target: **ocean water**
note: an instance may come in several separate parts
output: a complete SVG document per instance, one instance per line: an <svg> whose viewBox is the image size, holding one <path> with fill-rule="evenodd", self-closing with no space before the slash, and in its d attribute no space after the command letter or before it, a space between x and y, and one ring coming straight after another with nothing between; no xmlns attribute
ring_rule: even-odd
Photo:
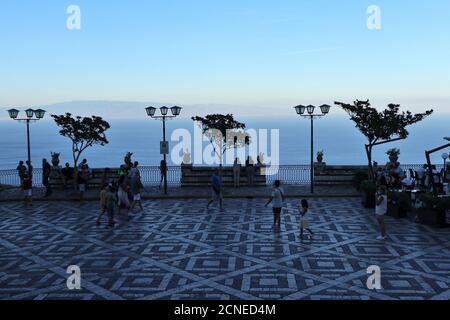
<svg viewBox="0 0 450 320"><path fill-rule="evenodd" d="M157 165L161 158L159 151L159 143L162 138L162 122L149 119L133 120L117 120L110 120L111 128L106 134L110 142L107 146L95 146L85 151L81 158L87 158L91 167L114 167L122 163L125 152L134 152L133 159L139 161L141 165ZM366 164L364 147L365 139L347 117L330 115L314 122L315 132L315 151L324 150L324 161L329 164ZM260 129L279 129L279 143L280 165L308 164L310 155L310 124L308 120L296 117L288 118L271 118L256 117L237 119L247 124L247 128ZM376 147L373 158L381 164L387 162L386 150L395 147L401 150L400 161L405 164L417 164L425 162L425 151L445 144L443 137L450 136L446 116L434 116L410 128L410 137L406 140ZM50 152L61 152L61 162L72 162L70 140L59 135L57 127L50 118L31 125L31 133L32 161L38 168L43 158L51 159ZM8 169L15 168L19 160L26 160L26 128L25 124L10 120L0 120L0 169ZM184 128L193 135L194 127L192 120L180 118L167 122L167 134L169 138L174 130ZM192 155L195 147L204 149L208 144L207 140L202 143L193 141L189 144ZM433 155L433 162L439 164L443 161L441 157L443 151ZM268 157L275 146L269 144ZM171 148L179 141L170 141Z"/></svg>

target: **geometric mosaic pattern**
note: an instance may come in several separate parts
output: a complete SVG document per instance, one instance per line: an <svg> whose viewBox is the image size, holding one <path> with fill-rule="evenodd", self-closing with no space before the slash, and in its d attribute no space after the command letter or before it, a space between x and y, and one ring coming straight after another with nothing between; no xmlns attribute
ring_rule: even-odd
<svg viewBox="0 0 450 320"><path fill-rule="evenodd" d="M144 201L144 212L116 217L118 224L112 230L106 226L106 218L101 226L94 225L99 208L97 201L82 205L66 202L35 202L33 208L25 209L21 203L0 203L0 299L231 299L450 299L450 230L433 228L403 220L387 218L388 241L377 241L378 229L372 210L363 209L359 199L314 199L310 201L309 222L315 233L312 240L299 241L297 201L291 199L283 212L281 228L274 230L271 209L264 207L265 201L260 199L230 199L225 201L225 213L214 209L205 210L206 200L162 200ZM74 264L80 266L82 274L81 290L68 290L66 268ZM381 269L382 290L368 290L366 268L371 265L378 265Z"/></svg>

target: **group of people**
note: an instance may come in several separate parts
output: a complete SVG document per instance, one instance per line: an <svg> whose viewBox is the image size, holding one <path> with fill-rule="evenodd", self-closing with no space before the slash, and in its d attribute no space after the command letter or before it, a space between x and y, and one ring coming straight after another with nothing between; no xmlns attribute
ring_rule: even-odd
<svg viewBox="0 0 450 320"><path fill-rule="evenodd" d="M245 162L245 166L244 168L247 179L248 186L254 186L255 182L255 176L260 173L258 172L263 166L261 155L257 156L257 162L255 165L253 158L250 156L248 156ZM238 157L234 159L233 168L233 178L234 188L239 188L240 186L241 173L242 169L242 165Z"/></svg>
<svg viewBox="0 0 450 320"><path fill-rule="evenodd" d="M374 170L374 177L378 186L384 186L388 189L402 189L411 190L415 188L430 189L433 184L442 192L443 190L443 183L447 180L443 168L440 172L435 165L431 166L432 179L430 177L428 164L425 164L417 170L409 169L409 173L401 168L400 163L398 162L388 170L381 169L375 161L373 166Z"/></svg>
<svg viewBox="0 0 450 320"><path fill-rule="evenodd" d="M281 180L276 180L272 191L271 196L265 206L272 204L272 209L274 221L273 223L275 227L280 227L281 223L281 218L282 208L284 207L285 199L284 191L281 187ZM215 171L211 177L211 194L212 192L211 200L207 204L206 208L209 209L214 202L218 202L220 211L222 212L224 211L223 202L223 196L222 183L219 170L215 170ZM309 223L306 217L309 209L309 205L307 200L303 199L300 204L298 208L300 218L299 219L300 239L303 240L305 230L309 233L307 237L312 238L313 233L309 226Z"/></svg>
<svg viewBox="0 0 450 320"><path fill-rule="evenodd" d="M145 189L142 182L139 168L139 164L136 160L132 165L121 165L118 171L118 176L116 180L110 177L110 169L105 170L103 181L102 180L103 186L100 192L100 200L101 212L96 221L96 225L100 225L102 216L107 212L108 218L108 226L115 226L114 216L115 212L115 208L118 208L118 214L120 214L122 209L126 209L130 214L136 206L139 207L140 211L144 211L141 200L141 192Z"/></svg>
<svg viewBox="0 0 450 320"><path fill-rule="evenodd" d="M400 163L396 162L388 171L378 167L377 163L374 163L374 176L377 186L375 215L379 224L381 235L376 239L381 240L385 240L387 237L386 227L384 218L387 213L388 205L388 201L387 190L392 189L397 189L412 190L415 188L430 189L434 183L439 192L443 192L443 183L446 178L443 169L441 172L437 170L436 166L432 164L431 171L426 163L416 171L409 169L409 175L400 167Z"/></svg>

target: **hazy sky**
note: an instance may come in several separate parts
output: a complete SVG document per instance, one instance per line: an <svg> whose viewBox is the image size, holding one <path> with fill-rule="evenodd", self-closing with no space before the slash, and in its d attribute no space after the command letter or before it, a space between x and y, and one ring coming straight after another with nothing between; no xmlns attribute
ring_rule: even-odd
<svg viewBox="0 0 450 320"><path fill-rule="evenodd" d="M287 106L303 103L331 103L335 100L351 101L360 98L409 103L414 106L449 107L450 63L450 0L417 1L397 0L327 0L270 0L70 0L0 0L0 106L40 105L73 100L167 101L179 104L229 104L255 106L269 106L276 115L276 106ZM81 30L66 29L67 6L77 4L81 10ZM368 5L377 4L381 10L381 30L369 30L366 25Z"/></svg>

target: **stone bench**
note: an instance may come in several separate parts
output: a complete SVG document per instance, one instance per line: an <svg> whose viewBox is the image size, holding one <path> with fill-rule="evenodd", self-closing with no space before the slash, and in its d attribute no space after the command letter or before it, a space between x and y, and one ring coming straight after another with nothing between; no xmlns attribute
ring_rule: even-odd
<svg viewBox="0 0 450 320"><path fill-rule="evenodd" d="M336 165L328 166L325 164L315 164L315 168L314 175L315 185L346 185L351 186L354 178L355 174L360 171L366 171L368 170L367 166L356 166Z"/></svg>
<svg viewBox="0 0 450 320"><path fill-rule="evenodd" d="M91 170L91 176L87 182L87 188L101 189L104 177L105 169L98 169L96 168ZM64 185L63 180L61 174L55 172L52 168L53 171L50 177L50 186L54 189L63 189ZM118 169L111 169L107 177L108 178L114 180L118 180ZM73 186L73 179L66 182L67 187Z"/></svg>
<svg viewBox="0 0 450 320"><path fill-rule="evenodd" d="M181 187L191 187L210 186L211 182L211 177L218 168L216 167L197 167L182 165ZM222 167L221 172L222 184L225 186L234 186L234 180L233 167ZM267 183L265 175L261 175L260 172L261 170L255 167L255 171L254 186L266 186ZM240 176L240 185L244 186L248 185L248 181L246 172L245 167L241 167Z"/></svg>

